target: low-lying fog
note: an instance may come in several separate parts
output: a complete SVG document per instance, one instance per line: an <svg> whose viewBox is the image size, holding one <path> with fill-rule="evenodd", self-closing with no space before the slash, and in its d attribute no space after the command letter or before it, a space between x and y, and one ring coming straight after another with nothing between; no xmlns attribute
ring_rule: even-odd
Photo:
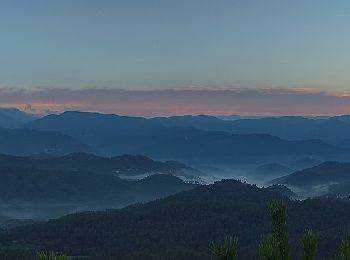
<svg viewBox="0 0 350 260"><path fill-rule="evenodd" d="M192 167L201 171L200 176L193 176L190 178L187 176L176 176L185 181L203 184L210 184L223 179L239 179L248 183L257 185L260 187L266 187L271 185L273 180L292 173L296 171L315 166L325 161L323 158L307 157L290 157L278 160L271 158L258 159L247 162L221 163L202 163L188 164ZM35 221L56 218L67 214L90 210L102 210L108 208L118 208L122 207L119 202L113 205L102 205L58 204L34 204L26 203L0 204L0 227L3 227L8 219L26 220L30 219ZM316 186L309 190L302 190L295 187L288 187L294 192L298 194L298 198L304 198L312 196L325 195L328 191L330 186L336 183L328 183L330 184ZM122 178L141 179L147 177L145 174L141 176L117 176Z"/></svg>
<svg viewBox="0 0 350 260"><path fill-rule="evenodd" d="M222 179L231 179L229 178L239 179L246 182L260 186L270 186L272 180L285 176L299 170L315 166L323 162L323 159L314 157L288 157L284 158L279 158L277 161L276 158L257 158L254 160L247 162L223 163L199 164L190 165L202 171L205 174L199 177L205 181L206 185Z"/></svg>

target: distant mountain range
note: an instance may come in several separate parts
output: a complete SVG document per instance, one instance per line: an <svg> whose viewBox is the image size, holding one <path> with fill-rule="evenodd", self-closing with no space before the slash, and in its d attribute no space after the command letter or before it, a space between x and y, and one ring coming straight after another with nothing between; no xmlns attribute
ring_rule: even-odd
<svg viewBox="0 0 350 260"><path fill-rule="evenodd" d="M27 123L25 127L43 131L57 131L76 139L92 148L95 152L106 155L115 155L124 153L137 154L144 154L158 159L197 160L233 159L242 157L263 156L306 155L320 155L345 153L343 149L325 143L320 140L307 140L289 141L267 134L233 134L221 131L210 131L184 126L166 126L162 120L171 120L169 119L150 119L93 113L79 112L66 112L59 115L52 115ZM216 118L205 117L206 120L227 122ZM193 117L201 121L202 117ZM186 116L180 119L185 120Z"/></svg>
<svg viewBox="0 0 350 260"><path fill-rule="evenodd" d="M21 124L14 124L12 129L6 128L0 129L0 140L3 144L0 148L0 153L16 155L31 155L40 154L63 155L74 152L84 152L93 153L105 156L113 156L123 154L143 154L157 159L168 160L172 159L190 162L240 161L245 159L252 160L258 157L305 156L312 155L326 157L333 155L350 154L350 149L340 148L340 143L345 147L348 126L350 131L350 120L345 116L328 119L313 119L294 117L224 120L209 116L184 116L165 118L155 118L151 119L85 112L65 112L59 115L50 115L36 119L16 109L3 109L3 115L11 115L12 120L18 120Z"/></svg>
<svg viewBox="0 0 350 260"><path fill-rule="evenodd" d="M328 143L349 148L350 146L350 138L348 134L350 131L350 116L339 116L328 118L309 118L297 116L271 117L251 119L223 120L216 117L202 115L204 116L176 116L166 118L162 117L151 119L158 123L169 126L182 126L193 127L205 130L216 131L224 131L236 134L248 134L261 133L273 135L284 139L291 140L320 139Z"/></svg>
<svg viewBox="0 0 350 260"><path fill-rule="evenodd" d="M212 241L224 239L223 237L233 235L238 237L238 251L239 259L258 259L259 243L262 235L267 233L270 229L269 203L275 199L282 199L280 195L270 191L236 181L227 180L211 185L203 186L159 200L142 205L136 205L118 210L110 210L102 212L88 212L70 215L59 219L32 225L16 228L2 235L1 241L10 245L12 240L17 244L44 249L63 251L69 255L87 256L92 255L100 259L107 259L111 256L118 259L212 259L209 246ZM327 260L338 252L341 239L345 233L344 228L349 224L350 212L350 204L349 200L316 199L301 201L291 201L284 197L288 205L288 223L294 255L293 259L299 257L300 236L308 229L316 231L320 238L318 258Z"/></svg>
<svg viewBox="0 0 350 260"><path fill-rule="evenodd" d="M0 108L0 128L13 128L20 127L24 124L29 122L38 118L36 116L23 112L16 108Z"/></svg>
<svg viewBox="0 0 350 260"><path fill-rule="evenodd" d="M348 136L350 129L350 116L346 115L327 118L319 117L314 118L297 116L267 117L250 117L246 118L238 116L232 116L230 120L221 119L227 117L217 117L204 115L194 116L189 115L166 117L159 117L148 119L140 117L131 117L112 115L105 115L94 113L86 113L68 112L61 115L50 115L32 124L25 124L36 119L35 116L26 113L14 108L0 108L0 128L7 128L22 127L26 126L44 130L57 130L72 136L96 133L106 133L106 129L102 130L103 126L110 125L112 130L118 128L120 133L124 133L130 131L137 131L141 127L145 132L154 131L157 126L182 127L191 127L203 130L212 131L222 131L237 134L267 134L279 137L283 139L290 140L320 139L327 143L350 148L350 139ZM66 123L72 123L76 126L79 125L77 129L71 129ZM94 125L93 122L97 122L103 125ZM83 128L89 126L89 131Z"/></svg>
<svg viewBox="0 0 350 260"><path fill-rule="evenodd" d="M4 154L24 156L43 153L57 155L68 154L74 152L91 152L92 150L86 145L72 137L66 135L56 131L39 131L32 129L28 129L20 128L16 129L0 128L0 154Z"/></svg>

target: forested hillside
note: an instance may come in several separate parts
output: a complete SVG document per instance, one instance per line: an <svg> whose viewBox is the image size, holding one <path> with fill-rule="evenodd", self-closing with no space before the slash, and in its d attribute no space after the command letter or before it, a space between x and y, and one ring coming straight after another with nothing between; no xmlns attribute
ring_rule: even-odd
<svg viewBox="0 0 350 260"><path fill-rule="evenodd" d="M324 195L328 193L331 193L335 195L346 196L350 196L350 163L345 163L333 161L328 161L313 167L298 171L283 177L277 179L271 182L287 185L297 190L302 193L307 194L310 196Z"/></svg>
<svg viewBox="0 0 350 260"><path fill-rule="evenodd" d="M231 235L237 236L239 240L238 247L239 254L238 259L256 259L258 255L258 249L261 236L269 231L270 227L269 204L273 199L281 199L280 195L254 186L231 180L225 180L212 185L201 187L143 205L135 205L119 210L110 210L102 212L89 212L71 215L47 222L14 229L2 237L3 243L10 243L15 240L23 244L29 244L36 247L61 251L71 255L95 255L101 257L113 256L122 259L129 259L134 256L138 259L211 259L211 253L209 249L210 242ZM350 223L350 202L346 200L320 199L311 199L303 201L290 201L285 198L288 203L288 220L293 250L298 255L299 241L301 236L307 228L317 231L320 236L319 250L321 258L329 257L338 252L340 241Z"/></svg>
<svg viewBox="0 0 350 260"><path fill-rule="evenodd" d="M196 185L186 183L174 175L191 178L191 174L199 172L183 164L176 162L159 162L143 156L134 156L128 155L111 158L104 158L86 154L73 154L63 157L40 159L35 159L26 157L0 156L0 215L17 218L39 218L55 217L78 211L95 209L118 208L140 202L145 202L169 195L192 188ZM124 179L124 177L138 178L134 180Z"/></svg>

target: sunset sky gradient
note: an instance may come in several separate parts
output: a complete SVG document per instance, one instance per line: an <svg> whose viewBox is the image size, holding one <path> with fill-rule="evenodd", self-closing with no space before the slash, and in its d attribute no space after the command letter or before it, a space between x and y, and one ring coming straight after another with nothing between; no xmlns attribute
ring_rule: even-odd
<svg viewBox="0 0 350 260"><path fill-rule="evenodd" d="M326 0L215 0L73 0L33 0L29 1L13 0L2 0L0 6L0 107L14 106L39 114L72 110L84 110L131 115L153 116L161 115L197 114L227 115L231 114L290 115L323 115L350 114L350 2L345 0L330 1Z"/></svg>
<svg viewBox="0 0 350 260"><path fill-rule="evenodd" d="M58 113L68 110L93 111L93 112L112 113L123 115L144 116L150 117L155 116L165 116L189 114L228 115L260 115L264 116L283 115L330 116L350 113L350 94L334 92L324 92L311 89L227 89L214 89L191 87L193 88L154 90L96 89L50 89L46 88L36 89L0 89L0 106L7 107L17 107L28 112L38 114Z"/></svg>

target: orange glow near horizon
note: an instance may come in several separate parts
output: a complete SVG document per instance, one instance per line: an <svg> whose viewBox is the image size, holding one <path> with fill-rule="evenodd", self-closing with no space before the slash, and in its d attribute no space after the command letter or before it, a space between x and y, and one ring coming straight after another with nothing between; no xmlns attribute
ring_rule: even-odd
<svg viewBox="0 0 350 260"><path fill-rule="evenodd" d="M286 89L214 89L205 88L189 89L179 89L139 91L135 90L109 89L41 89L26 90L16 89L0 89L0 107L15 107L26 112L41 115L63 112L69 110L74 110L116 114L123 115L151 117L155 116L196 115L203 114L216 116L220 115L227 116L231 115L254 116L306 116L310 117L331 116L350 113L350 93L328 92L322 92L308 88Z"/></svg>
<svg viewBox="0 0 350 260"><path fill-rule="evenodd" d="M113 112L112 109L92 109L81 104L57 104L39 103L30 104L30 109L28 108L29 104L0 104L0 108L16 108L20 110L25 112L30 113L37 115L45 115L49 114L62 113L66 111L72 111L72 110L93 112L108 113L123 115L136 116L154 117L159 116L170 116L193 115L199 115L222 116L231 116L235 115L246 116L292 116L315 117L329 117L336 116L342 114L328 114L306 113L286 113L260 112L244 112L220 110L202 110L198 111L194 109L181 109L173 110L172 113L162 113L154 114L144 113L144 114L136 112L128 113Z"/></svg>

